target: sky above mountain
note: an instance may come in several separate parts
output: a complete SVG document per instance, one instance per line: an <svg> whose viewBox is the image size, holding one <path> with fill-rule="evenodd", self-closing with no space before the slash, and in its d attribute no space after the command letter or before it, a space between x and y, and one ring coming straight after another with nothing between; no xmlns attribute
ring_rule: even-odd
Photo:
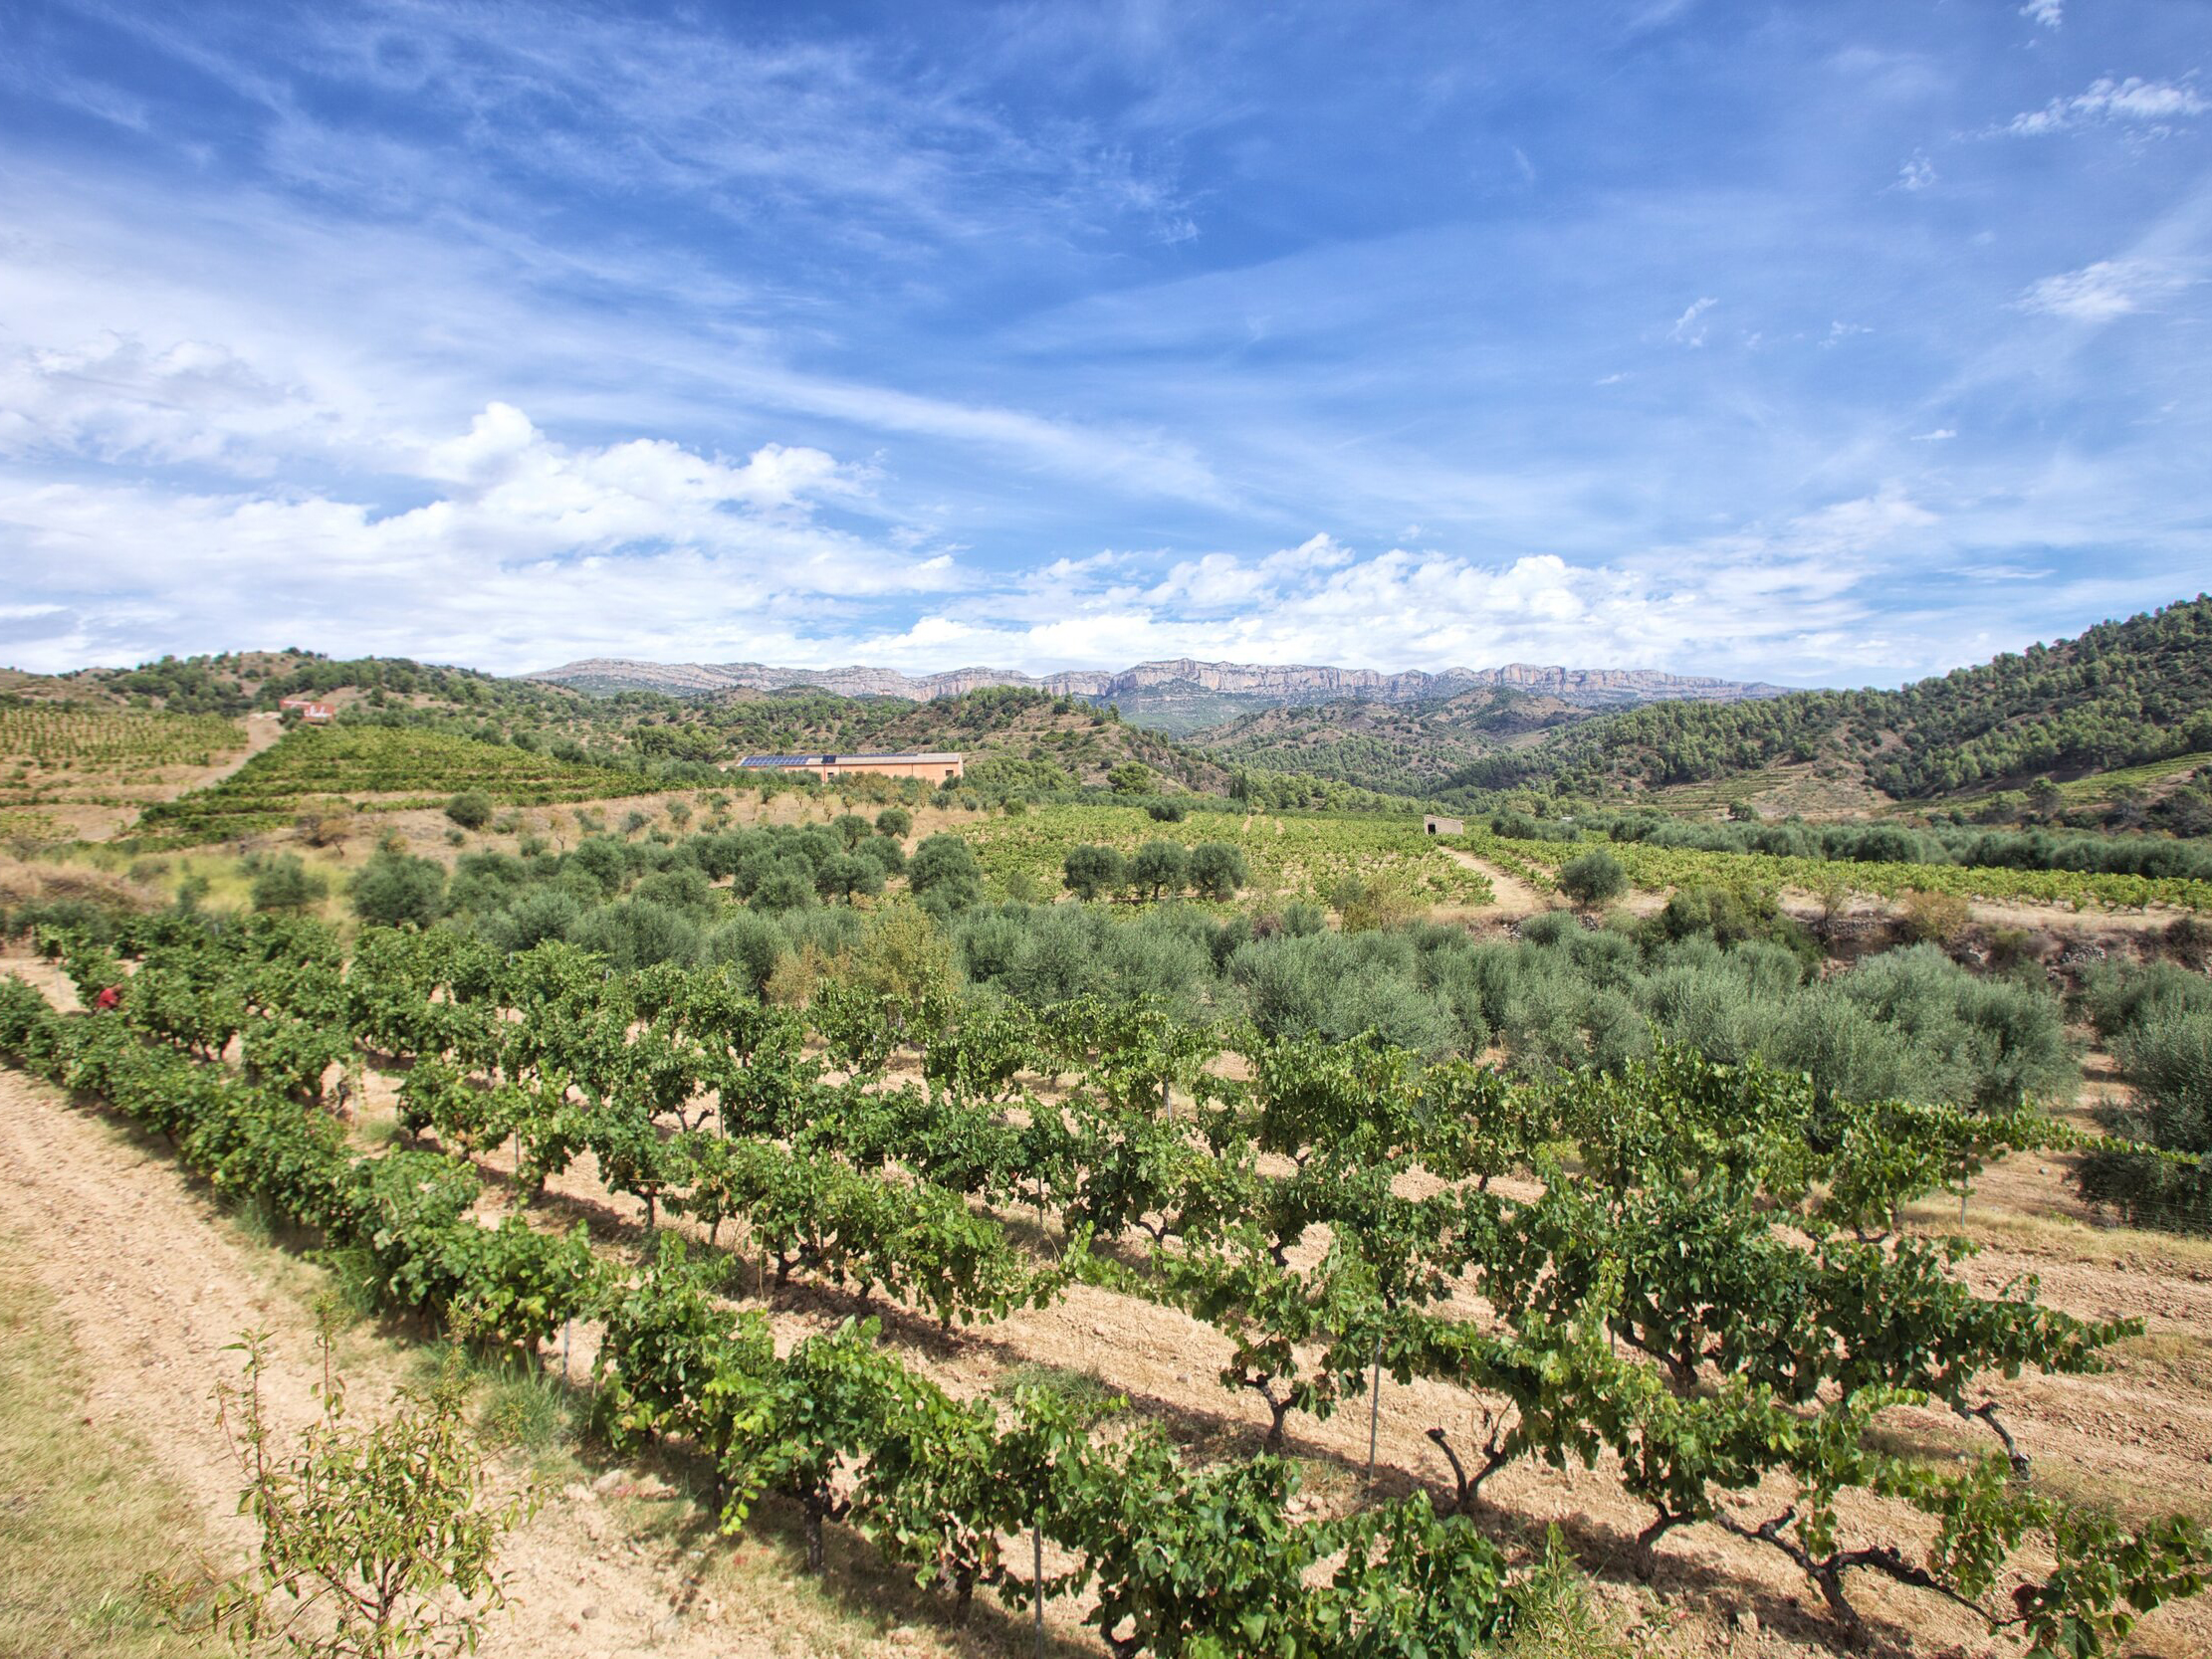
<svg viewBox="0 0 2212 1659"><path fill-rule="evenodd" d="M2190 0L1829 4L864 6L81 5L12 0L0 53L0 662L47 670L248 645L403 655L516 671L584 656L1053 670L1173 656L1402 668L1531 661L1646 667L1801 684L1894 684L2212 587L2212 7Z"/></svg>

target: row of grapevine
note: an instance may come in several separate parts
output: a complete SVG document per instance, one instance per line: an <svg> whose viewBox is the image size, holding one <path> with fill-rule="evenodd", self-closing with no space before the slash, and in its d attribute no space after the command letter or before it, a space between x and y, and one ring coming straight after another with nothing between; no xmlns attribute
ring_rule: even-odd
<svg viewBox="0 0 2212 1659"><path fill-rule="evenodd" d="M1455 862L1425 835L1418 819L1402 816L1305 816L1195 811L1182 821L1158 822L1138 807L1106 804L1056 804L1032 807L1018 817L988 820L965 832L987 873L1002 887L1013 876L1048 894L1060 888L1067 854L1079 847L1097 845L1128 855L1146 841L1167 840L1188 847L1211 841L1227 843L1243 857L1255 891L1284 898L1326 898L1347 880L1384 878L1398 881L1433 903L1482 905L1491 898L1487 879Z"/></svg>
<svg viewBox="0 0 2212 1659"><path fill-rule="evenodd" d="M366 932L348 965L317 930L260 923L221 934L164 920L142 926L132 968L77 945L67 957L81 988L120 985L119 1029L255 1096L263 1113L314 1126L322 1082L356 1046L408 1061L407 1124L463 1150L514 1140L526 1171L542 1175L589 1153L605 1185L718 1230L732 1220L774 1263L966 1321L1051 1297L1073 1276L1185 1308L1229 1339L1223 1384L1258 1395L1271 1417L1268 1454L1233 1470L1138 1469L1119 1442L1071 1490L1032 1496L1029 1520L1088 1563L1102 1635L1165 1653L1205 1639L1223 1651L1342 1651L1356 1605L1303 1586L1307 1567L1338 1554L1421 1584L1489 1584L1490 1625L1510 1615L1496 1563L1474 1533L1415 1505L1328 1525L1289 1523L1276 1448L1294 1417L1326 1417L1380 1370L1447 1382L1503 1404L1481 1449L1433 1431L1462 1510L1512 1462L1609 1464L1650 1513L1646 1555L1680 1527L1710 1525L1786 1554L1851 1624L1848 1574L1868 1570L1970 1604L2051 1652L2092 1652L2161 1598L2198 1586L2208 1544L2185 1520L2129 1531L2039 1489L1980 1380L1990 1373L2090 1371L2130 1325L2081 1322L2039 1305L2031 1285L1978 1297L1950 1272L1965 1247L1894 1236L1895 1210L2010 1149L2064 1139L2040 1115L1823 1101L1803 1079L1666 1052L1628 1073L1519 1088L1462 1061L1428 1067L1372 1038L1335 1046L1182 1027L1141 1005L1072 1004L1038 1015L1000 1004L837 998L806 1015L759 1006L726 973L659 969L613 978L586 954L553 944L506 959L456 935ZM989 1582L1003 1513L943 1496L1039 1424L963 1418L856 1326L780 1361L672 1247L609 1317L609 1397L627 1428L683 1434L725 1471L730 1517L760 1490L786 1490L815 1525L842 1513L913 1545L897 1497L868 1496L923 1435L949 1435L970 1455L924 1468L950 1584ZM1289 1647L1222 1623L1236 1580L1186 1504L1274 1541L1258 1578ZM1918 1555L1844 1522L1854 1490L1922 1511L1935 1541ZM1019 1202L1057 1210L1073 1245L1057 1262L1023 1262L991 1211ZM1184 1528L1173 1587L1114 1576L1159 1564L1157 1534L1122 1562L1132 1517ZM1938 1463L1925 1436L1929 1407L1993 1438L1985 1455ZM418 1163L374 1190L423 1195L426 1237L459 1211ZM425 1306L467 1297L474 1257L403 1284ZM1477 1324L1447 1311L1462 1290L1499 1312ZM913 1050L922 1085L888 1081L900 1050ZM1509 1197L1495 1176L1534 1173L1538 1196ZM1745 1512L1782 1486L1791 1494L1778 1518ZM1413 1170L1438 1178L1418 1201L1398 1191ZM1248 1082L1212 1064L1231 1043ZM2025 1546L2057 1566L2025 1571Z"/></svg>
<svg viewBox="0 0 2212 1659"><path fill-rule="evenodd" d="M103 710L28 703L0 709L0 761L115 772L179 765L206 765L215 756L235 751L246 742L239 724L217 717L120 710Z"/></svg>
<svg viewBox="0 0 2212 1659"><path fill-rule="evenodd" d="M637 773L565 760L529 749L416 728L342 724L291 732L219 783L146 809L137 826L146 835L178 844L209 841L285 827L308 807L338 802L384 809L437 805L462 790L478 790L510 805L542 805L649 793L656 785Z"/></svg>
<svg viewBox="0 0 2212 1659"><path fill-rule="evenodd" d="M1652 846L1637 842L1577 842L1509 839L1478 828L1458 839L1466 850L1512 869L1552 873L1580 855L1600 848L1620 863L1635 886L1654 891L1701 885L1751 885L1818 892L1832 883L1850 892L1894 899L1908 892L1929 892L2000 902L2023 901L2084 907L2140 908L2153 904L2212 911L2212 882L2173 877L2147 877L2117 873L1978 867L1943 864L1866 862Z"/></svg>

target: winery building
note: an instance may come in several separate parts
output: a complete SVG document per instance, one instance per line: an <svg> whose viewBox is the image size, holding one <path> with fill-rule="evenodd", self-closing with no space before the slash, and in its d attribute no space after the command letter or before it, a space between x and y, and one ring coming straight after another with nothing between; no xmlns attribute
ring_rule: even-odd
<svg viewBox="0 0 2212 1659"><path fill-rule="evenodd" d="M920 779L940 786L964 776L964 755L959 752L929 752L922 753L748 755L739 762L740 769L809 773L824 782L841 777L866 776Z"/></svg>

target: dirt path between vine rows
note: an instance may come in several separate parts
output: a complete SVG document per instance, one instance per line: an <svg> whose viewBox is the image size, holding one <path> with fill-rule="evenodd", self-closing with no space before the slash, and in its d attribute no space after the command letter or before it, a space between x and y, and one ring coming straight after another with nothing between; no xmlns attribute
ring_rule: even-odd
<svg viewBox="0 0 2212 1659"><path fill-rule="evenodd" d="M1481 908L1484 915L1513 920L1537 914L1553 907L1548 897L1521 879L1458 848L1443 846L1439 849L1462 867L1487 878L1491 883L1494 897L1491 906Z"/></svg>
<svg viewBox="0 0 2212 1659"><path fill-rule="evenodd" d="M206 1521L205 1550L225 1569L243 1564L254 1539L249 1525L235 1513L241 1476L213 1416L216 1382L237 1379L239 1355L226 1349L248 1329L269 1332L272 1360L265 1392L273 1423L288 1441L313 1419L319 1366L313 1325L303 1298L323 1276L283 1253L244 1239L160 1152L123 1128L68 1106L57 1091L0 1067L0 1201L34 1277L62 1312L93 1387L71 1407L96 1426L143 1445ZM767 1609L720 1604L693 1552L670 1549L658 1530L632 1524L674 1496L616 1467L598 1482L569 1482L509 1542L504 1563L515 1573L510 1607L492 1618L481 1652L487 1659L621 1656L648 1651L690 1659L795 1651ZM410 1372L408 1348L357 1331L340 1348L352 1411L375 1410Z"/></svg>

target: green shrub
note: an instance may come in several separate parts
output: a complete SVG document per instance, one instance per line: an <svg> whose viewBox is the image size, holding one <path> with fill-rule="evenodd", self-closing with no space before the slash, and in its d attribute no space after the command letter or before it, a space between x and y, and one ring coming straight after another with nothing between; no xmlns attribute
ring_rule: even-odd
<svg viewBox="0 0 2212 1659"><path fill-rule="evenodd" d="M2121 1032L2113 1047L2135 1092L2133 1103L2110 1114L2110 1128L2120 1136L2196 1159L2186 1162L2116 1151L2098 1151L2085 1160L2077 1179L2086 1198L2111 1205L2134 1224L2174 1230L2212 1231L2212 1009L2186 1006L2170 999L2146 1003L2139 1018Z"/></svg>
<svg viewBox="0 0 2212 1659"><path fill-rule="evenodd" d="M1578 904L1587 907L1604 904L1626 892L1629 885L1628 873L1617 858L1603 849L1598 849L1570 861L1560 869L1557 878L1559 889Z"/></svg>
<svg viewBox="0 0 2212 1659"><path fill-rule="evenodd" d="M478 790L465 790L454 795L445 806L445 815L454 823L466 830L480 830L490 823L494 814L494 803L486 793Z"/></svg>
<svg viewBox="0 0 2212 1659"><path fill-rule="evenodd" d="M415 857L402 852L378 851L353 879L347 892L356 913L363 921L375 926L430 925L444 913L447 876L443 867L434 860Z"/></svg>
<svg viewBox="0 0 2212 1659"><path fill-rule="evenodd" d="M283 854L262 860L252 882L250 901L254 911L268 913L301 913L320 905L329 892L328 878L319 873L311 872L297 855Z"/></svg>
<svg viewBox="0 0 2212 1659"><path fill-rule="evenodd" d="M972 849L963 837L940 833L924 840L908 865L908 887L918 902L941 917L956 914L980 902L983 896L983 873Z"/></svg>

